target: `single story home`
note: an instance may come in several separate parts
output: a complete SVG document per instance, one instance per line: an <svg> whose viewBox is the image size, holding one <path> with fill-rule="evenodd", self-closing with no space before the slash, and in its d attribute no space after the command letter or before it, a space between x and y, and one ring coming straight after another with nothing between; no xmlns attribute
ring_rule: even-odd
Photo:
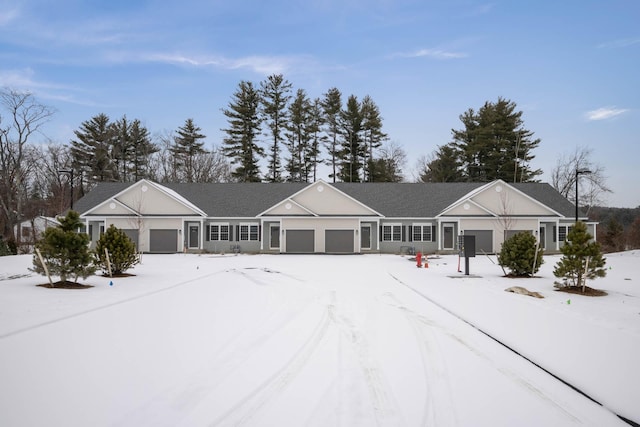
<svg viewBox="0 0 640 427"><path fill-rule="evenodd" d="M418 251L425 253L443 253L456 251L460 235L475 235L477 253L494 253L499 251L504 240L517 232L526 231L533 233L547 252L557 252L565 240L567 233L574 223L575 206L547 183L509 183L499 180L488 183L330 183L320 180L313 183L261 183L159 184L144 179L134 183L101 183L75 204L93 243L111 223L126 232L143 252L160 253L194 252L307 253L396 253ZM596 223L588 222L589 232L595 236Z"/></svg>

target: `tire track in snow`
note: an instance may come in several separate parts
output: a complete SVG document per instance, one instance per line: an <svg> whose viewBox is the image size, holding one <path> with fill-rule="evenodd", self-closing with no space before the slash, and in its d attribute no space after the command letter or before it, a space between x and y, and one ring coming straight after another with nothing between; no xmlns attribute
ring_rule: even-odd
<svg viewBox="0 0 640 427"><path fill-rule="evenodd" d="M331 321L338 326L350 345L351 345L357 357L358 362L363 373L374 411L374 415L377 426L397 426L400 422L400 412L395 401L394 395L390 390L382 370L377 365L371 354L368 343L364 335L350 318L345 313L338 311L337 292L332 290L332 298L328 310Z"/></svg>
<svg viewBox="0 0 640 427"><path fill-rule="evenodd" d="M580 420L565 408L561 406L554 400L548 396L541 390L520 375L512 371L497 365L495 361L481 351L447 328L436 323L431 323L449 337L462 345L493 368L513 381L518 383L531 393L537 396L545 401L569 419L573 423L579 424ZM441 309L481 333L525 360L531 363L546 373L577 391L577 389L539 366L488 334L426 296L422 294L390 273L388 274L400 284L406 287L435 306ZM585 395L587 398L592 399Z"/></svg>
<svg viewBox="0 0 640 427"><path fill-rule="evenodd" d="M248 282L261 286L267 286L280 297L274 307L265 315L245 326L234 334L232 338L228 339L219 345L214 357L205 365L189 376L190 380L177 383L155 396L141 408L127 416L127 420L137 420L141 422L154 412L159 410L170 402L185 402L178 406L183 415L178 417L174 420L163 420L162 425L174 425L188 413L200 405L217 385L225 381L241 368L254 354L257 350L265 345L277 331L281 330L294 321L314 304L318 302L318 296L311 296L300 305L296 305L289 292L284 291L261 279L258 275L264 273L280 273L266 268L246 268L240 269L232 268L221 271L221 274L238 275ZM296 281L301 280L290 276Z"/></svg>
<svg viewBox="0 0 640 427"><path fill-rule="evenodd" d="M427 397L424 406L420 426L427 426L431 425L440 426L454 426L458 424L453 410L453 400L451 390L449 386L449 377L437 338L433 333L434 321L409 309L390 291L382 295L379 300L401 311L411 327L420 351Z"/></svg>
<svg viewBox="0 0 640 427"><path fill-rule="evenodd" d="M261 408L278 395L296 378L323 341L331 324L328 308L323 313L310 336L304 343L291 357L286 364L276 371L223 414L211 422L211 427L229 422L236 426L241 426L250 421Z"/></svg>
<svg viewBox="0 0 640 427"><path fill-rule="evenodd" d="M110 303L60 317L19 329L0 335L0 339L2 339L40 328L41 327L57 323L106 309L131 302L175 289L222 273L225 271L221 270L193 278L165 287L120 300Z"/></svg>

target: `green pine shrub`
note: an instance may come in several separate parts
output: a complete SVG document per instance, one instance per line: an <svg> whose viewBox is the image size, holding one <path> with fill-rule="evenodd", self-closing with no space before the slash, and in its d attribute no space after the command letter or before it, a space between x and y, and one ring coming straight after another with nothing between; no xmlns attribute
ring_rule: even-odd
<svg viewBox="0 0 640 427"><path fill-rule="evenodd" d="M139 257L136 251L135 243L127 236L125 232L111 224L107 230L103 233L98 241L93 255L96 266L102 270L104 274L109 274L105 249L108 251L112 275L120 275L135 265L139 263Z"/></svg>
<svg viewBox="0 0 640 427"><path fill-rule="evenodd" d="M71 277L75 283L79 277L85 279L96 271L91 258L91 253L88 247L90 240L88 234L77 232L83 225L79 218L79 214L74 211L69 211L66 217L59 217L60 226L47 228L44 232L41 240L36 243L35 247L40 251L51 276L60 276L60 281L64 285ZM31 270L42 275L47 275L37 255L33 255L33 266Z"/></svg>
<svg viewBox="0 0 640 427"><path fill-rule="evenodd" d="M606 273L605 265L607 260L602 256L602 252L598 242L592 240L592 236L588 233L586 225L582 222L578 222L567 235L567 240L561 249L563 256L560 261L556 264L554 271L554 275L559 278L563 279L563 285L570 287L584 287L586 279L594 279L598 277L605 277Z"/></svg>
<svg viewBox="0 0 640 427"><path fill-rule="evenodd" d="M538 246L535 236L529 232L521 232L514 235L505 241L498 256L499 265L509 270L509 276L522 277L528 277L533 275L537 272L544 261L543 256L544 249Z"/></svg>

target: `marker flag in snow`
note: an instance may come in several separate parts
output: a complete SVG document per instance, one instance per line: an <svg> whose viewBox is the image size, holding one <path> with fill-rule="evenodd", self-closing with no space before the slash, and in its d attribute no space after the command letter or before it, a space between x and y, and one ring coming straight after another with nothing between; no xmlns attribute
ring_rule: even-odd
<svg viewBox="0 0 640 427"><path fill-rule="evenodd" d="M109 284L109 286L113 286L113 281L110 281Z"/></svg>

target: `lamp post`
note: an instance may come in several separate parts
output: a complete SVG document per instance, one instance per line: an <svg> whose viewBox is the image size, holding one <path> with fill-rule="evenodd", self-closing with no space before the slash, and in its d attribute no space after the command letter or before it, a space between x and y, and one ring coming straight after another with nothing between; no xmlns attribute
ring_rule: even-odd
<svg viewBox="0 0 640 427"><path fill-rule="evenodd" d="M575 176L576 189L575 194L575 222L577 225L578 219L579 204L578 199L578 191L579 175L586 174L591 174L592 172L591 170L585 169L576 169Z"/></svg>
<svg viewBox="0 0 640 427"><path fill-rule="evenodd" d="M70 210L73 210L73 205L74 187L73 189L74 183L73 185L74 177L74 173L73 169L60 169L62 170L58 170L58 173L64 174L68 174L70 178Z"/></svg>

